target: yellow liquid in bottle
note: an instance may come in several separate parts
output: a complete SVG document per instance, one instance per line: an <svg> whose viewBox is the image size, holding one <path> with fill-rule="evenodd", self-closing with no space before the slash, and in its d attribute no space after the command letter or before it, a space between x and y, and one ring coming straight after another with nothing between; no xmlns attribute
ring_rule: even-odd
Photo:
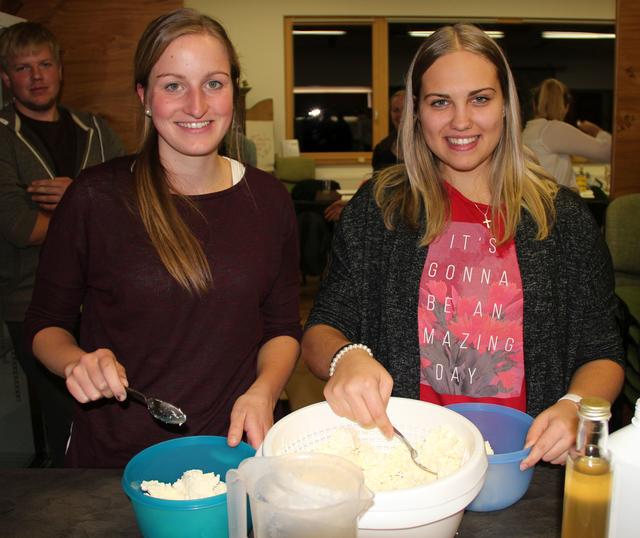
<svg viewBox="0 0 640 538"><path fill-rule="evenodd" d="M610 465L608 461L599 458L587 457L579 457L574 461L569 457L566 468L562 528L562 538L606 538L612 480Z"/></svg>

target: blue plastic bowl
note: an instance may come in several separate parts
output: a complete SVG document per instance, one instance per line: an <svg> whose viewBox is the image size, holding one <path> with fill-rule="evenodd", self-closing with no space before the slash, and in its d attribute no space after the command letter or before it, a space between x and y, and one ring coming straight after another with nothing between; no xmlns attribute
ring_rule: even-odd
<svg viewBox="0 0 640 538"><path fill-rule="evenodd" d="M527 433L533 421L531 416L518 410L500 405L479 403L462 403L445 406L469 419L480 430L485 440L489 441L495 455L488 455L488 468L484 485L478 495L466 509L479 512L500 510L509 507L520 499L526 492L532 479L534 467L521 472L519 466L521 462L529 453L530 449L523 449Z"/></svg>
<svg viewBox="0 0 640 538"><path fill-rule="evenodd" d="M236 468L244 459L254 456L255 450L244 442L234 448L228 447L226 437L208 436L193 436L178 438L156 444L140 452L131 459L125 468L121 485L131 501L140 531L145 538L228 538L227 507L227 494L195 500L176 501L153 498L140 491L140 483L144 480L157 480L168 483L174 483L186 470L195 469L218 473L223 481L228 469Z"/></svg>

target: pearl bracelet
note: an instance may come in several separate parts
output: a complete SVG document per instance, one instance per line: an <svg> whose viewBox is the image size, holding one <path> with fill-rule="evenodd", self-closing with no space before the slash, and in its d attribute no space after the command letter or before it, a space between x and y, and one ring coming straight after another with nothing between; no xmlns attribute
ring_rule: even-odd
<svg viewBox="0 0 640 538"><path fill-rule="evenodd" d="M367 346L363 344L351 343L343 346L335 353L331 361L329 369L329 377L333 376L338 363L344 356L347 353L355 349L360 349L366 352L369 356L373 357L371 349Z"/></svg>

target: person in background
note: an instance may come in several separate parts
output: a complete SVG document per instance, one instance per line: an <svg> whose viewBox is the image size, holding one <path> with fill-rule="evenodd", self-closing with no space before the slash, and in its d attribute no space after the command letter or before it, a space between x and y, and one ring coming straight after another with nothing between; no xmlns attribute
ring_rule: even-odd
<svg viewBox="0 0 640 538"><path fill-rule="evenodd" d="M577 400L588 395L615 400L624 379L622 347L613 312L615 307L611 260L602 236L578 194L558 185L538 164L527 158L522 143L517 93L509 66L497 43L473 25L459 24L440 28L422 43L408 72L399 146L402 163L384 170L360 189L344 211L333 238L328 272L309 317L302 343L302 357L315 375L328 380L323 394L334 411L367 427L376 426L390 438L393 429L385 410L391 394L444 405L464 401L497 403L525 411L536 417L525 440L532 452L520 465L523 470L541 460L561 464L574 441L577 423Z"/></svg>
<svg viewBox="0 0 640 538"><path fill-rule="evenodd" d="M390 108L391 130L388 136L379 142L374 148L372 158L372 166L374 173L384 168L398 163L397 137L406 93L405 90L398 90L390 97Z"/></svg>
<svg viewBox="0 0 640 538"><path fill-rule="evenodd" d="M374 148L372 156L372 166L374 174L378 171L392 165L397 164L398 160L397 145L397 136L404 103L405 94L405 90L398 90L390 97L390 116L392 129L389 135L378 143ZM344 208L347 204L347 200L337 200L327 207L324 212L325 219L330 222L337 222ZM368 181L366 179L360 186Z"/></svg>
<svg viewBox="0 0 640 538"><path fill-rule="evenodd" d="M324 210L323 215L325 220L329 222L337 222L339 219L345 206L347 205L348 201L342 199L338 199L333 202Z"/></svg>
<svg viewBox="0 0 640 538"><path fill-rule="evenodd" d="M27 376L32 396L34 423L34 439L41 465L62 465L71 422L72 401L62 381L44 368L23 345L23 323L32 292L41 245L47 233L50 221L66 189L82 170L123 154L123 148L117 136L102 119L93 114L71 110L59 105L62 80L62 67L59 45L54 35L42 25L34 22L23 22L9 27L0 36L0 64L2 81L14 100L0 112L0 260L0 310L6 323L19 361ZM70 229L68 240L72 240L74 231ZM37 426L42 423L44 432Z"/></svg>
<svg viewBox="0 0 640 538"><path fill-rule="evenodd" d="M550 78L543 81L536 90L533 103L534 119L527 122L522 135L523 143L534 152L540 163L559 184L578 190L571 160L572 155L583 157L591 161L605 163L610 161L611 151L611 135L596 125L586 120L578 121L577 128L564 121L570 106L571 99L568 87L558 80Z"/></svg>
<svg viewBox="0 0 640 538"><path fill-rule="evenodd" d="M226 132L236 132L240 71L237 55L223 27L213 19L186 8L160 16L148 25L138 44L134 61L135 88L146 117L140 152L89 170L70 186L55 215L41 255L33 298L27 317L28 335L35 355L54 373L64 378L77 403L66 463L78 467L123 467L136 452L152 444L181 435L224 435L234 447L244 436L256 448L272 424L276 404L300 351L298 247L294 209L287 190L272 176L217 153ZM170 428L154 420L143 405L126 400L128 386L179 406L188 416L185 425ZM72 330L79 305L84 306L78 341Z"/></svg>

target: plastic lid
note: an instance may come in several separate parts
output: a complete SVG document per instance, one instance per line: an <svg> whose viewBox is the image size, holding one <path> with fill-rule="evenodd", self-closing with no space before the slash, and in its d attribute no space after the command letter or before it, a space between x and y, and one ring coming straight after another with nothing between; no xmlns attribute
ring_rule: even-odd
<svg viewBox="0 0 640 538"><path fill-rule="evenodd" d="M596 420L604 420L609 419L611 415L610 410L611 405L607 400L597 397L587 397L582 399L580 403L579 414L586 418Z"/></svg>

